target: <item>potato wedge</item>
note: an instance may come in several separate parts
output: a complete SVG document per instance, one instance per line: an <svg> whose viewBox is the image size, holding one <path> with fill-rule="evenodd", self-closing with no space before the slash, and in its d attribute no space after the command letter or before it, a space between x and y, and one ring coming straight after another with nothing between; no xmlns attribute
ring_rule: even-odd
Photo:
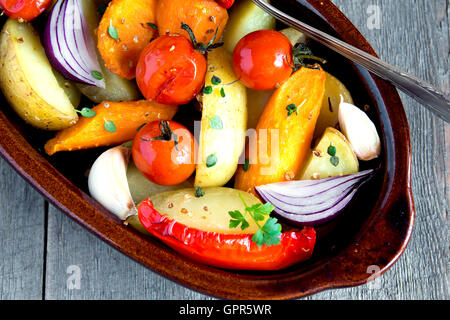
<svg viewBox="0 0 450 320"><path fill-rule="evenodd" d="M78 89L91 100L96 103L100 103L106 101L118 102L139 100L141 96L135 81L131 81L120 77L109 70L97 49L97 56L101 67L105 82L105 89L94 86L82 84L77 84ZM100 18L98 15L98 8L92 0L83 0L81 1L90 29L92 30L96 30L99 24ZM97 36L93 35L96 42L97 40Z"/></svg>
<svg viewBox="0 0 450 320"><path fill-rule="evenodd" d="M345 102L353 104L353 100L351 95L349 91L342 82L335 77L329 73L326 74L325 90L325 94L319 118L316 127L314 135L314 139L320 138L328 127L335 127L338 123L339 106L341 101L341 95Z"/></svg>
<svg viewBox="0 0 450 320"><path fill-rule="evenodd" d="M230 17L224 33L224 48L230 53L232 53L239 40L251 32L264 29L275 29L276 19L258 7L250 0L243 0L233 6L230 13Z"/></svg>
<svg viewBox="0 0 450 320"><path fill-rule="evenodd" d="M0 87L9 103L19 116L32 126L46 130L60 130L71 126L77 122L78 117L74 107L65 91L60 85L48 60L37 33L29 23L20 23L15 20L9 19L5 24L0 36Z"/></svg>
<svg viewBox="0 0 450 320"><path fill-rule="evenodd" d="M302 170L297 177L298 180L314 180L337 176L352 174L359 172L359 163L357 158L352 149L350 144L341 132L333 128L328 127L319 142L314 149L309 155ZM333 164L331 160L331 156L328 151L329 146L334 146L336 151L336 156L339 160Z"/></svg>
<svg viewBox="0 0 450 320"><path fill-rule="evenodd" d="M245 192L230 188L204 188L205 196L196 198L194 188L180 190L161 193L154 196L150 197L156 210L160 213L186 226L200 230L225 234L253 234L258 231L258 227L246 211L240 196L242 196L248 207L256 204L261 203L255 196ZM229 225L231 217L228 212L238 210L244 215L250 226L243 231L240 227L230 229ZM268 217L259 223L263 226Z"/></svg>
<svg viewBox="0 0 450 320"><path fill-rule="evenodd" d="M202 95L203 109L199 142L195 182L195 186L208 187L217 187L225 185L233 176L237 168L240 156L245 144L245 134L247 122L247 102L246 89L236 78L232 69L231 56L222 48L218 48L208 54L208 68L205 86L212 86L212 93ZM221 84L212 84L212 77L220 78Z"/></svg>
<svg viewBox="0 0 450 320"><path fill-rule="evenodd" d="M74 82L70 81L66 79L60 74L55 70L54 73L55 77L59 84L63 89L74 107L76 108L79 106L81 99L81 93Z"/></svg>
<svg viewBox="0 0 450 320"><path fill-rule="evenodd" d="M180 189L191 188L193 187L193 180L188 180L178 185L170 186L163 186L153 183L142 174L132 161L130 161L126 172L129 187L134 203L138 204L149 197L163 192L171 191L175 191Z"/></svg>

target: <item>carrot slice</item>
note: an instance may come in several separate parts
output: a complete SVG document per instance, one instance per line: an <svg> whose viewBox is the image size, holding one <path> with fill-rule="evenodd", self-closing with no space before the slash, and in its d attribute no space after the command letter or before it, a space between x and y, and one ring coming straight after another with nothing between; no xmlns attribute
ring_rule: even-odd
<svg viewBox="0 0 450 320"><path fill-rule="evenodd" d="M295 178L309 150L324 95L326 74L322 69L316 69L302 68L291 76L281 87L276 90L267 105L258 123L256 130L256 140L250 137L250 141L256 141L256 146L250 143L249 150L253 150L250 154L249 161L250 165L246 168L240 167L236 175L235 188L256 194L254 187L266 184L290 180Z"/></svg>
<svg viewBox="0 0 450 320"><path fill-rule="evenodd" d="M144 124L159 120L171 120L177 111L178 107L159 104L153 101L142 100L131 102L104 102L91 109L97 113L94 117L90 118L83 117L73 126L58 132L56 136L45 144L45 150L48 155L52 155L57 152L79 150L119 144L133 139L136 134L139 127ZM110 132L105 129L105 123L110 121L113 122L116 128L116 132Z"/></svg>
<svg viewBox="0 0 450 320"><path fill-rule="evenodd" d="M174 34L180 34L186 37L190 40L189 34L185 30L180 27L182 23L187 24L193 31L198 43L208 44L213 38L218 27L218 30L215 42L220 41L221 36L225 28L228 18L227 10L222 7L214 0L164 0L157 3L157 23L160 35L169 33Z"/></svg>
<svg viewBox="0 0 450 320"><path fill-rule="evenodd" d="M156 8L157 0L113 0L109 5L102 18L97 31L98 41L98 48L103 59L109 70L119 76L130 80L136 78L136 67L141 51L147 46L150 41L158 35L157 30L154 26L156 19Z"/></svg>

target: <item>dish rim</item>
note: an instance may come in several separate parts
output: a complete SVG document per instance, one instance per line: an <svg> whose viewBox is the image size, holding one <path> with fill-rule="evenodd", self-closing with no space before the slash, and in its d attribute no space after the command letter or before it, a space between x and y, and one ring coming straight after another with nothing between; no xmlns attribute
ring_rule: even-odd
<svg viewBox="0 0 450 320"><path fill-rule="evenodd" d="M405 112L397 91L392 85L374 76L369 76L373 81L372 88L367 88L368 92L378 91L382 101L378 101L385 109L388 120L389 128L383 127L383 137L390 130L393 140L385 147L393 150L394 161L384 161L388 166L380 196L371 214L356 237L357 241L326 262L319 261L306 269L302 267L286 274L265 276L242 275L231 272L197 264L179 255L155 239L150 239L129 228L124 227L123 223L77 187L58 171L35 149L26 140L0 110L0 154L19 174L57 208L101 239L124 254L155 272L191 289L219 298L234 299L289 299L298 298L327 289L362 285L384 273L395 263L404 251L410 239L414 225L415 211L411 187L411 152L409 128ZM363 36L341 11L329 0L296 0L315 11L347 42L371 54L376 55L374 50ZM384 231L386 227L390 232L383 240L392 244L376 255L371 251L380 243L370 243L373 239L367 239L367 230ZM392 217L399 220L401 231L392 230ZM380 266L374 274L367 272L367 266ZM334 273L333 279L329 279L330 272ZM366 260L374 262L362 264ZM359 69L360 74L366 72ZM365 270L360 268L366 266Z"/></svg>

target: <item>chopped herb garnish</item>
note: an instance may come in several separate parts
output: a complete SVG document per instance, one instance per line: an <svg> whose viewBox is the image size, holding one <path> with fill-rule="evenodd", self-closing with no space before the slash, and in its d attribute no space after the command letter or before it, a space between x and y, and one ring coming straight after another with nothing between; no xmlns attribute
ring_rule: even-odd
<svg viewBox="0 0 450 320"><path fill-rule="evenodd" d="M209 155L206 160L206 164L207 168L208 168L212 167L216 165L218 160L216 155L215 153L210 155Z"/></svg>
<svg viewBox="0 0 450 320"><path fill-rule="evenodd" d="M102 80L104 78L102 73L98 71L94 70L91 73L94 78L98 80Z"/></svg>
<svg viewBox="0 0 450 320"><path fill-rule="evenodd" d="M247 159L246 157L243 167L244 172L247 172L249 168L250 164L248 157Z"/></svg>
<svg viewBox="0 0 450 320"><path fill-rule="evenodd" d="M206 94L210 94L214 91L213 90L212 86L205 86L203 90L203 93Z"/></svg>
<svg viewBox="0 0 450 320"><path fill-rule="evenodd" d="M214 75L211 79L211 83L214 85L219 85L222 81L220 78Z"/></svg>
<svg viewBox="0 0 450 320"><path fill-rule="evenodd" d="M116 131L117 130L115 125L113 121L105 121L105 125L104 126L105 130L111 133L115 133Z"/></svg>
<svg viewBox="0 0 450 320"><path fill-rule="evenodd" d="M331 164L336 167L339 165L339 158L335 156L332 156L330 159Z"/></svg>
<svg viewBox="0 0 450 320"><path fill-rule="evenodd" d="M221 96L223 99L226 95L224 88L222 87L220 91Z"/></svg>
<svg viewBox="0 0 450 320"><path fill-rule="evenodd" d="M291 104L287 106L286 109L288 112L288 114L286 115L291 116L295 111L298 115L298 109L296 105L295 104Z"/></svg>
<svg viewBox="0 0 450 320"><path fill-rule="evenodd" d="M217 115L213 116L215 117L210 118L209 122L212 129L222 130L223 128L223 123L221 118Z"/></svg>
<svg viewBox="0 0 450 320"><path fill-rule="evenodd" d="M82 116L87 118L91 118L95 116L96 116L96 112L93 110L89 108L82 108L81 111L77 110L76 111L76 112L81 114Z"/></svg>
<svg viewBox="0 0 450 320"><path fill-rule="evenodd" d="M153 29L157 30L158 28L156 24L152 23L147 23L147 25L151 27Z"/></svg>
<svg viewBox="0 0 450 320"><path fill-rule="evenodd" d="M336 148L336 147L330 144L330 145L327 150L327 152L330 156L334 157L332 156L336 156L337 149Z"/></svg>
<svg viewBox="0 0 450 320"><path fill-rule="evenodd" d="M269 203L264 204L259 203L249 207L245 202L241 194L239 194L242 201L245 207L245 210L255 222L259 229L252 238L252 241L256 243L261 248L264 244L270 246L279 244L281 240L281 232L282 228L277 219L269 217L263 226L259 225L259 221L263 221L275 208ZM240 225L242 230L244 230L250 226L241 212L237 210L228 212L231 218L229 226L231 228L236 228Z"/></svg>
<svg viewBox="0 0 450 320"><path fill-rule="evenodd" d="M114 26L110 25L108 28L108 33L112 39L113 38L114 40L118 40L118 32L116 28Z"/></svg>
<svg viewBox="0 0 450 320"><path fill-rule="evenodd" d="M205 191L200 187L196 187L195 190L195 197L199 198L204 196L205 195Z"/></svg>

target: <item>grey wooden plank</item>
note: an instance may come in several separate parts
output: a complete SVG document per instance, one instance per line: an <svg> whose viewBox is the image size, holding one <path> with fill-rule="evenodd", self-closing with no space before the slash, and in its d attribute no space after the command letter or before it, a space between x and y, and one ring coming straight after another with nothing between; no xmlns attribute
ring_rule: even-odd
<svg viewBox="0 0 450 320"><path fill-rule="evenodd" d="M43 276L45 221L44 199L28 184L0 157L0 258L0 300L9 300L42 299Z"/></svg>
<svg viewBox="0 0 450 320"><path fill-rule="evenodd" d="M448 282L447 269L449 257L448 246L448 178L447 154L449 149L445 143L446 131L448 138L449 127L421 107L413 99L401 94L410 124L412 141L413 157L412 184L416 207L416 223L412 238L405 253L393 267L379 279L380 288L374 289L369 286L328 291L314 295L313 299L448 299ZM383 59L420 77L449 93L449 68L448 63L449 41L449 30L447 4L446 0L420 1L405 0L397 1L382 0L358 1L334 0L366 37ZM380 6L381 12L381 29L368 30L366 9L370 5Z"/></svg>

